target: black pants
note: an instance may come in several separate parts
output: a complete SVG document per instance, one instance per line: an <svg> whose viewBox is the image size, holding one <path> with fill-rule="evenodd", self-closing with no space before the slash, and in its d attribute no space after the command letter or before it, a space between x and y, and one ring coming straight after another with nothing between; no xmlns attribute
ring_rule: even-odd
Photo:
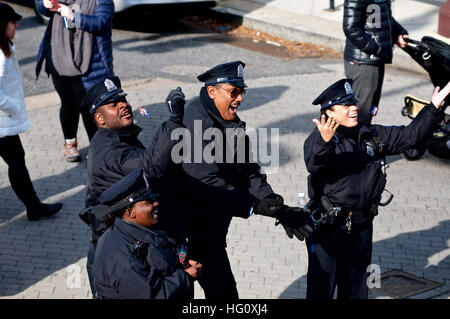
<svg viewBox="0 0 450 319"><path fill-rule="evenodd" d="M204 292L206 299L219 300L234 300L239 298L235 280L231 268L225 247L220 247L214 248L197 246L199 247L189 247L188 254L188 258L199 262L203 265L202 274L198 279L198 281Z"/></svg>
<svg viewBox="0 0 450 319"><path fill-rule="evenodd" d="M372 223L369 222L363 225L353 225L349 235L347 229L343 229L343 223L336 222L334 225L323 225L307 240L308 256L307 291L307 299L332 299L337 285L337 299L368 299L368 293L367 279L369 274L366 269L371 264L372 246Z"/></svg>
<svg viewBox="0 0 450 319"><path fill-rule="evenodd" d="M89 245L87 258L87 262L86 267L89 281L92 295L93 295L93 298L96 298L96 292L94 284L93 267L94 262L95 258L96 244L96 236L95 239L95 244L91 241Z"/></svg>
<svg viewBox="0 0 450 319"><path fill-rule="evenodd" d="M11 186L17 196L24 204L28 209L40 203L33 186L27 169L25 163L25 153L18 134L13 136L7 136L0 139L0 155L4 160L8 166L8 175Z"/></svg>
<svg viewBox="0 0 450 319"><path fill-rule="evenodd" d="M65 77L52 75L52 80L55 88L61 100L60 116L60 120L64 137L66 139L71 139L76 138L79 120L79 115L81 114L84 125L90 141L95 134L97 129L95 124L87 109L82 107L81 104L86 94L86 92L80 77Z"/></svg>
<svg viewBox="0 0 450 319"><path fill-rule="evenodd" d="M385 69L384 64L378 65L357 64L344 60L345 76L353 80L352 88L359 101L357 105L359 108L358 120L370 123L372 119L372 115L371 112L374 106L379 106L379 105L384 77L384 73Z"/></svg>

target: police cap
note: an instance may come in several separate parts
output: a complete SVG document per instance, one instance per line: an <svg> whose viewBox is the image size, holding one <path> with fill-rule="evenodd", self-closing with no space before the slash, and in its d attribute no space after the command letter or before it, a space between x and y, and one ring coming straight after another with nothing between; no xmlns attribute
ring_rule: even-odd
<svg viewBox="0 0 450 319"><path fill-rule="evenodd" d="M157 195L150 190L146 178L142 169L136 169L111 186L103 192L99 198L100 204L108 206L110 209L111 213L114 213L122 211L130 207L137 202L146 200L155 201L157 200Z"/></svg>
<svg viewBox="0 0 450 319"><path fill-rule="evenodd" d="M234 61L223 64L218 65L211 69L197 76L197 79L202 82L205 82L205 86L220 83L226 83L234 86L243 88L248 86L244 82L243 74L245 63L238 61Z"/></svg>
<svg viewBox="0 0 450 319"><path fill-rule="evenodd" d="M330 86L319 95L312 103L314 105L321 105L321 109L327 108L337 104L344 105L350 105L355 104L360 100L355 96L351 86L353 81L350 79L341 79Z"/></svg>
<svg viewBox="0 0 450 319"><path fill-rule="evenodd" d="M21 19L23 17L22 16L16 13L12 7L5 3L0 3L0 21L4 22L17 21Z"/></svg>
<svg viewBox="0 0 450 319"><path fill-rule="evenodd" d="M91 115L93 115L98 107L112 102L118 98L123 97L127 95L121 88L121 84L120 79L116 76L112 77L106 77L101 80L94 85L87 93L82 103L86 107L88 107Z"/></svg>

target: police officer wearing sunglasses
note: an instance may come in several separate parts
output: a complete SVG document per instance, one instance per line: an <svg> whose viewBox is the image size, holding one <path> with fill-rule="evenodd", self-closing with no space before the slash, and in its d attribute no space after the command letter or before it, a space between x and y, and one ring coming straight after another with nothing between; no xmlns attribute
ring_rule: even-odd
<svg viewBox="0 0 450 319"><path fill-rule="evenodd" d="M183 161L182 166L187 178L187 191L190 197L189 217L191 234L190 233L188 254L203 265L203 272L199 282L207 299L238 299L238 292L226 250L226 237L232 217L248 218L254 213L278 219L291 239L294 235L302 241L313 230L305 225L307 213L300 208L284 205L283 198L274 192L266 180L266 175L260 172L260 166L247 160L251 157L248 137L245 133L246 124L237 115L238 109L244 98L246 85L243 76L245 64L239 60L216 66L197 77L205 86L201 88L200 95L187 104L183 121L191 136L202 135L208 129L213 129L225 138L227 129L238 131L244 133L236 137L237 142L227 149L228 141L224 141L222 154L213 161L207 161L203 158L197 163L195 159L199 152L193 144L190 148L192 162ZM236 160L240 142L244 143L246 158L244 162ZM203 141L201 152L211 141ZM218 143L214 152L222 152ZM201 131L196 133L199 121L201 125ZM231 154L232 162L227 160Z"/></svg>

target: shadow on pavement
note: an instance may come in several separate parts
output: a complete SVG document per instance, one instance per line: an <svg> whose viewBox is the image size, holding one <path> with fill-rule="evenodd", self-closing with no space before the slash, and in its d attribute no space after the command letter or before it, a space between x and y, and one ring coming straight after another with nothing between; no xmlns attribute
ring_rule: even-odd
<svg viewBox="0 0 450 319"><path fill-rule="evenodd" d="M78 213L84 206L85 187L84 185L87 175L86 165L84 161L58 175L49 176L34 180L33 184L38 195L43 202L52 202L61 201L64 206L58 214L51 218L31 222L27 219L24 205L17 198L10 186L0 189L0 197L6 202L2 206L7 208L0 216L0 232L4 235L0 236L0 254L1 258L0 273L0 296L12 296L21 292L57 271L75 263L86 256L88 247L89 235L88 227L78 218ZM80 154L86 154L83 149Z"/></svg>
<svg viewBox="0 0 450 319"><path fill-rule="evenodd" d="M441 239L450 233L450 220L440 221L437 226L429 229L412 232L402 233L390 238L384 240L380 240L373 243L373 261L379 256L380 260L381 273L384 273L393 269L399 269L405 272L410 273L422 278L438 282L447 286L449 291L442 293L445 294L450 291L448 275L450 264L450 257L448 243ZM306 298L306 292L307 280L305 275L292 282L280 295L278 299ZM298 253L307 255L306 244ZM398 260L394 259L393 256L406 256ZM375 288L370 294L377 294ZM386 263L389 267L382 264Z"/></svg>

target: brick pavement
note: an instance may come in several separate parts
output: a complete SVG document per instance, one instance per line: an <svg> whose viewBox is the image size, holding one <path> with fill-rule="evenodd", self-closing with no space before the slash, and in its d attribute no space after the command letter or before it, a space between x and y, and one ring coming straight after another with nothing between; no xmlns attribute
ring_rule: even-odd
<svg viewBox="0 0 450 319"><path fill-rule="evenodd" d="M0 296L7 298L91 298L85 267L89 230L77 216L84 203L86 172L86 161L76 164L64 162L62 147L62 139L57 106L47 106L28 111L33 128L20 136L26 152L27 165L39 196L46 202L61 200L65 207L55 218L33 222L27 222L23 205L17 200L9 185L6 165L0 160ZM391 269L401 269L417 276L443 283L442 287L415 297L424 298L448 298L450 289L450 222L448 181L450 177L449 161L440 160L426 154L421 161L407 162L399 156L390 158L388 189L396 195L392 204L381 210L375 222L373 260L380 265L382 273ZM318 64L324 62L318 60L317 73L251 79L246 81L250 87L240 115L251 127L280 128L280 166L277 173L269 175L268 179L275 191L282 194L288 204L295 205L297 192L306 192L306 172L303 160L303 142L314 126L311 120L319 111L309 103L329 83L343 77L342 63ZM274 227L272 220L259 216L253 216L246 220L235 218L231 224L228 239L228 250L241 298L305 298L307 253L303 242L288 239L281 227ZM163 79L128 88L129 99L134 108L142 104L148 105L151 115L150 121L136 115L138 125L144 127L143 142L148 145L156 126L167 117L167 112L162 102L170 89L180 84L189 99L198 93L199 84L179 83L169 79ZM381 114L375 119L375 123L392 124L406 124L410 121L399 114L404 93L415 93L418 97L429 98L433 88L425 76L388 70L385 81ZM79 139L83 157L87 154L87 138L80 120ZM201 289L196 285L196 298L204 298ZM371 298L383 296L373 291Z"/></svg>

